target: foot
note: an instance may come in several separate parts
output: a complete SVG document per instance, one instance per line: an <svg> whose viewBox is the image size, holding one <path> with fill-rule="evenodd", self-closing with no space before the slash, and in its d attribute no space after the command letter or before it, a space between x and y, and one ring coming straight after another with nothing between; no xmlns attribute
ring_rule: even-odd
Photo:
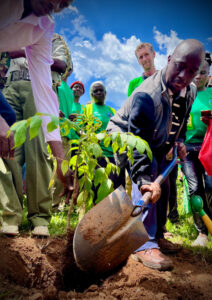
<svg viewBox="0 0 212 300"><path fill-rule="evenodd" d="M164 238L162 238L158 240L158 244L162 253L169 254L174 254L180 251L182 248L181 246L173 243Z"/></svg>
<svg viewBox="0 0 212 300"><path fill-rule="evenodd" d="M38 236L45 237L43 236L48 237L50 236L48 229L48 226L35 226L33 232L32 230L32 235L36 236L40 237Z"/></svg>
<svg viewBox="0 0 212 300"><path fill-rule="evenodd" d="M192 246L196 246L205 247L207 244L209 240L207 235L202 233L199 233L198 237L196 239L192 244Z"/></svg>
<svg viewBox="0 0 212 300"><path fill-rule="evenodd" d="M161 253L159 249L147 249L145 250L136 252L136 253L131 255L132 258L136 261L142 262L144 265L150 268L159 270L163 271L172 269L173 267L172 261L167 257Z"/></svg>
<svg viewBox="0 0 212 300"><path fill-rule="evenodd" d="M1 230L0 228L0 233L1 233L12 236L17 236L19 233L18 226L16 225L2 225Z"/></svg>

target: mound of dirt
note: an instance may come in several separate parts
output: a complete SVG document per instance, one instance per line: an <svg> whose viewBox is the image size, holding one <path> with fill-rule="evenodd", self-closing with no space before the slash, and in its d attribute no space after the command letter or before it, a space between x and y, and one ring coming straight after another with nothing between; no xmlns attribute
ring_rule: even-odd
<svg viewBox="0 0 212 300"><path fill-rule="evenodd" d="M73 256L72 245L72 236L65 238L34 239L22 236L17 238L0 237L0 299L28 299L32 300L53 299L57 299L61 300L68 299L105 299L109 300L122 299L186 299L212 299L212 272L211 263L207 262L200 257L194 255L189 250L184 249L178 254L172 257L175 266L172 271L161 272L156 270L152 270L135 261L130 257L126 263L112 273L102 276L94 277L79 270L75 264Z"/></svg>

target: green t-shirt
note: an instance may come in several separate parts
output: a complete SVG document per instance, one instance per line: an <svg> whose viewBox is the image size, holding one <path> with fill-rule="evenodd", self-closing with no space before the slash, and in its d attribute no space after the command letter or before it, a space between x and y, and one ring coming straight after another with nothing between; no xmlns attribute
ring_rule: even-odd
<svg viewBox="0 0 212 300"><path fill-rule="evenodd" d="M130 96L135 89L136 88L141 84L144 80L142 76L135 78L130 81L128 88L128 97Z"/></svg>
<svg viewBox="0 0 212 300"><path fill-rule="evenodd" d="M82 108L80 103L78 103L74 102L74 94L66 82L62 81L61 84L58 89L59 104L59 108L64 114L66 119L67 118L68 118L70 114L82 114L83 112ZM74 129L71 129L68 135L67 136L68 139L78 139L79 137L76 133Z"/></svg>
<svg viewBox="0 0 212 300"><path fill-rule="evenodd" d="M201 110L212 110L212 89L208 87L203 91L201 91L197 92L197 95L192 105L192 106L187 126L186 139L185 143L202 143L206 132L207 126L200 120L201 114Z"/></svg>
<svg viewBox="0 0 212 300"><path fill-rule="evenodd" d="M100 105L93 103L92 104L85 105L85 112L88 116L88 110L90 114L91 113L100 120L102 124L100 128L99 127L98 132L105 130L111 117L115 114L115 110L109 106L105 105ZM111 147L110 146L106 148L103 144L104 143L101 143L101 147L103 151L103 155L109 157L113 157L113 152ZM92 105L92 110L88 109L88 105Z"/></svg>

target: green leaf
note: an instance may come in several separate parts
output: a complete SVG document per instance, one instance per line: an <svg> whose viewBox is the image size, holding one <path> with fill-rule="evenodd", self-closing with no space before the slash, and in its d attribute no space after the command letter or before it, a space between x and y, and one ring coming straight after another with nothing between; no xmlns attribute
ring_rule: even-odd
<svg viewBox="0 0 212 300"><path fill-rule="evenodd" d="M142 139L137 139L136 146L136 148L140 154L143 154L146 148L146 146L143 141Z"/></svg>
<svg viewBox="0 0 212 300"><path fill-rule="evenodd" d="M87 165L83 165L79 167L78 170L78 176L82 176L83 174L83 177L86 173L87 175L88 170L88 166Z"/></svg>
<svg viewBox="0 0 212 300"><path fill-rule="evenodd" d="M86 176L85 183L85 189L88 191L90 191L92 187L92 181L87 177Z"/></svg>
<svg viewBox="0 0 212 300"><path fill-rule="evenodd" d="M17 123L19 125L16 128L15 134L14 135L14 139L15 147L19 147L20 146L25 142L26 138L27 121L25 120L23 120Z"/></svg>
<svg viewBox="0 0 212 300"><path fill-rule="evenodd" d="M84 191L83 191L78 195L77 202L78 207L79 207L83 204L84 196Z"/></svg>
<svg viewBox="0 0 212 300"><path fill-rule="evenodd" d="M95 172L94 179L94 183L95 187L100 183L106 179L107 177L106 172L104 168L98 168Z"/></svg>
<svg viewBox="0 0 212 300"><path fill-rule="evenodd" d="M50 117L51 119L51 123L50 121L47 125L47 131L50 132L56 129L57 129L57 128L59 124L59 118L53 115L51 115Z"/></svg>
<svg viewBox="0 0 212 300"><path fill-rule="evenodd" d="M64 176L65 175L69 168L69 162L67 160L63 160L61 165L61 169Z"/></svg>
<svg viewBox="0 0 212 300"><path fill-rule="evenodd" d="M79 187L80 185L80 190L83 188L85 180L85 177L82 176L79 180L78 178ZM78 171L79 171L79 170L78 169ZM79 176L79 173L78 174Z"/></svg>
<svg viewBox="0 0 212 300"><path fill-rule="evenodd" d="M121 154L126 150L127 144L125 141L123 147L122 146L119 150L119 154Z"/></svg>
<svg viewBox="0 0 212 300"><path fill-rule="evenodd" d="M91 143L88 147L88 151L89 151L97 158L101 156L102 154L102 150L100 146L98 145L100 144Z"/></svg>
<svg viewBox="0 0 212 300"><path fill-rule="evenodd" d="M96 159L92 159L92 157L88 162L88 169L90 174L94 174L94 170L95 170L97 164L97 160Z"/></svg>
<svg viewBox="0 0 212 300"><path fill-rule="evenodd" d="M77 155L73 155L75 156L71 157L69 164L69 166L71 166L75 167L76 165L77 159Z"/></svg>
<svg viewBox="0 0 212 300"><path fill-rule="evenodd" d="M147 153L147 155L152 162L152 152L150 148L148 143L144 140L137 136L135 137L137 138L136 145L136 149L137 149L139 153L143 154L145 150Z"/></svg>
<svg viewBox="0 0 212 300"><path fill-rule="evenodd" d="M133 152L133 148L129 146L128 147L127 155L132 164L134 163Z"/></svg>
<svg viewBox="0 0 212 300"><path fill-rule="evenodd" d="M120 133L118 132L112 132L111 135L111 140L114 141L115 141L118 135L120 135Z"/></svg>
<svg viewBox="0 0 212 300"><path fill-rule="evenodd" d="M114 164L112 163L111 162L112 171L113 173L117 173L118 176L120 173L120 168Z"/></svg>
<svg viewBox="0 0 212 300"><path fill-rule="evenodd" d="M120 135L121 134L117 135L116 141L118 145L119 148L123 146L123 142L120 136Z"/></svg>
<svg viewBox="0 0 212 300"><path fill-rule="evenodd" d="M110 174L112 170L112 166L111 163L108 163L105 169L107 175L109 176L109 174Z"/></svg>
<svg viewBox="0 0 212 300"><path fill-rule="evenodd" d="M111 137L110 136L106 136L103 142L105 147L107 148L110 144L111 142Z"/></svg>
<svg viewBox="0 0 212 300"><path fill-rule="evenodd" d="M137 138L136 137L132 135L128 135L127 138L127 145L133 148L135 148L137 142Z"/></svg>
<svg viewBox="0 0 212 300"><path fill-rule="evenodd" d="M97 134L96 133L96 138L99 140L103 140L105 137L106 133L105 132L101 132Z"/></svg>
<svg viewBox="0 0 212 300"><path fill-rule="evenodd" d="M111 180L109 179L107 179L103 181L100 186L97 193L97 199L96 203L100 202L102 200L111 193L111 192L113 188L113 184Z"/></svg>
<svg viewBox="0 0 212 300"><path fill-rule="evenodd" d="M50 188L54 183L55 181L56 172L57 168L57 162L56 158L53 158L53 170L51 178L49 184L49 190Z"/></svg>
<svg viewBox="0 0 212 300"><path fill-rule="evenodd" d="M30 126L29 130L30 140L37 136L39 132L42 122L42 120L40 116L34 115L36 116L31 117L30 120Z"/></svg>
<svg viewBox="0 0 212 300"><path fill-rule="evenodd" d="M119 147L118 148L118 144L115 140L112 144L112 147L113 153L116 153Z"/></svg>
<svg viewBox="0 0 212 300"><path fill-rule="evenodd" d="M94 202L93 201L94 197L94 193L91 189L89 192L89 195L86 201L86 212L94 206Z"/></svg>

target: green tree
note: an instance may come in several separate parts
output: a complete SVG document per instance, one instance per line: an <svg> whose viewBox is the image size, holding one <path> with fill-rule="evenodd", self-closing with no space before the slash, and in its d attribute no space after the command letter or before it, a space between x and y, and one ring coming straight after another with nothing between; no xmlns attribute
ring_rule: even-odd
<svg viewBox="0 0 212 300"><path fill-rule="evenodd" d="M87 117L83 114L77 116L76 122L73 122L65 118L59 118L52 115L48 115L51 119L50 123L46 126L49 132L54 130L60 125L61 136L66 136L71 130L75 130L79 136L79 139L69 141L69 150L72 154L70 160L63 160L61 168L64 175L70 167L74 173L74 187L75 187L78 179L80 190L77 200L76 207L78 211L80 220L87 211L93 207L94 203L94 194L93 187L97 188L97 198L95 203L97 203L106 197L110 193L113 191L113 183L109 178L110 172L116 172L118 175L120 171L116 165L110 162L108 158L104 156L107 164L105 168L102 168L98 163L98 159L103 156L103 152L101 148L101 143L103 143L105 147L112 145L113 154L117 153L121 154L126 153L128 158L133 165L133 149L136 148L141 154L146 151L149 158L152 160L152 154L147 142L136 136L131 133L121 133L115 132L109 135L105 130L97 133L99 128L101 127L101 123L98 118L91 116ZM9 131L14 131L15 147L19 147L25 142L27 133L29 131L29 138L31 139L38 135L42 121L41 114L36 114L36 115L26 120L20 121L12 125ZM48 149L50 156L53 160L54 168L52 176L49 185L50 186L54 183L54 179L56 175L57 163L51 152L50 147ZM70 223L70 218L74 204L71 198L67 223L69 229Z"/></svg>

